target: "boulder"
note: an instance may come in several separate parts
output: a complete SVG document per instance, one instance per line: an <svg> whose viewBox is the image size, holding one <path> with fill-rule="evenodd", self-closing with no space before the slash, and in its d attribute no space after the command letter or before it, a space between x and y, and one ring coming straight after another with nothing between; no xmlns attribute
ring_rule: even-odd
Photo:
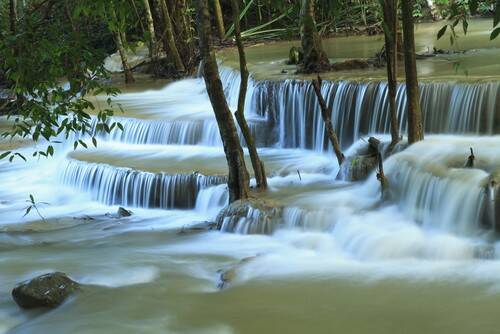
<svg viewBox="0 0 500 334"><path fill-rule="evenodd" d="M64 302L69 296L80 288L80 285L76 282L70 279L66 274L59 272L55 272L53 273L45 274L37 277L29 281L24 282L15 287L12 292L12 296L15 302L21 307L26 309L41 308L55 308Z"/></svg>
<svg viewBox="0 0 500 334"><path fill-rule="evenodd" d="M217 229L226 232L233 232L245 234L271 234L274 230L276 226L282 223L282 215L283 211L281 207L274 206L261 199L250 198L252 199L239 200L232 203L221 211L216 218Z"/></svg>

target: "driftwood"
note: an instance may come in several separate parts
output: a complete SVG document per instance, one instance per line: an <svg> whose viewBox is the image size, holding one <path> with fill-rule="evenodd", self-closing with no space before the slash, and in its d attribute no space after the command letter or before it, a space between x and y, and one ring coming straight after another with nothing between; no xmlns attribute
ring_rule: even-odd
<svg viewBox="0 0 500 334"><path fill-rule="evenodd" d="M331 119L332 110L327 106L326 102L323 97L321 91L322 79L318 74L317 80L313 80L312 84L318 100L321 110L322 117L327 131L327 135L333 147L336 156L338 161L339 166L345 161L345 157L341 150L337 135L336 136Z"/></svg>

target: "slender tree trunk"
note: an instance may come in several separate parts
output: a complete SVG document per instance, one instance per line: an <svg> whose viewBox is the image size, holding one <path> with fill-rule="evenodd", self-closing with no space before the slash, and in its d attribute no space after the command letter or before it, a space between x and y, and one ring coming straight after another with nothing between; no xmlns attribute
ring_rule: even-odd
<svg viewBox="0 0 500 334"><path fill-rule="evenodd" d="M397 8L395 0L386 0L381 2L382 4L385 24L384 28L385 38L385 43L387 63L388 93L390 107L391 123L391 139L390 149L391 151L398 142L400 137L399 132L396 97L397 91L397 55L398 51L397 44L397 27L398 23L397 12Z"/></svg>
<svg viewBox="0 0 500 334"><path fill-rule="evenodd" d="M146 19L149 35L149 54L152 59L157 59L158 53L158 49L156 41L156 34L155 30L153 17L150 5L149 0L143 0L144 5L145 9Z"/></svg>
<svg viewBox="0 0 500 334"><path fill-rule="evenodd" d="M17 22L18 18L17 11L17 0L10 0L9 2L9 6L10 26L10 31L12 35L15 35L17 32Z"/></svg>
<svg viewBox="0 0 500 334"><path fill-rule="evenodd" d="M131 83L135 82L130 66L129 66L124 46L124 42L122 39L122 33L116 29L112 29L113 36L121 59L126 84L127 83ZM113 6L114 5L110 5L110 14L113 21L118 22L117 14Z"/></svg>
<svg viewBox="0 0 500 334"><path fill-rule="evenodd" d="M267 180L264 165L259 156L255 144L254 140L244 115L246 92L247 94L249 71L248 73L245 51L241 37L240 20L239 18L240 12L238 1L240 0L231 0L233 15L235 36L239 54L240 66L241 80L237 110L235 114L237 121L245 139L251 160L256 180L257 188L263 190L267 189Z"/></svg>
<svg viewBox="0 0 500 334"><path fill-rule="evenodd" d="M177 14L178 24L175 26L179 27L180 33L180 38L178 44L180 44L180 52L185 65L188 69L190 71L198 67L198 62L196 58L196 54L194 42L191 15L190 17L188 7L185 0L176 0L175 5Z"/></svg>
<svg viewBox="0 0 500 334"><path fill-rule="evenodd" d="M200 42L200 49L203 65L203 74L205 81L208 95L210 99L218 125L220 134L223 144L229 171L228 179L229 197L230 203L240 199L244 199L248 198L249 190L249 177L245 162L243 151L241 147L235 124L224 94L223 88L219 73L214 51L212 47L210 17L208 5L208 0L198 0L198 30Z"/></svg>
<svg viewBox="0 0 500 334"><path fill-rule="evenodd" d="M302 0L301 13L301 42L304 55L303 66L304 72L312 73L315 72L321 72L329 69L329 60L323 48L321 38L316 28L315 13L315 0Z"/></svg>
<svg viewBox="0 0 500 334"><path fill-rule="evenodd" d="M215 19L220 40L224 40L225 38L225 29L223 15L220 0L212 0L213 2Z"/></svg>
<svg viewBox="0 0 500 334"><path fill-rule="evenodd" d="M165 0L159 0L160 2L163 17L165 25L165 31L162 33L165 37L168 47L168 51L171 55L173 61L178 72L185 72L185 67L177 48L172 22L168 7Z"/></svg>
<svg viewBox="0 0 500 334"><path fill-rule="evenodd" d="M339 166L345 161L345 157L341 150L337 135L336 135L331 119L332 109L328 108L327 104L322 95L321 91L322 79L318 74L317 80L313 80L312 83L315 92L320 106L322 117L326 127L327 135L333 148L338 161Z"/></svg>
<svg viewBox="0 0 500 334"><path fill-rule="evenodd" d="M405 71L406 77L406 86L408 113L408 139L410 144L411 144L424 139L421 108L420 107L419 94L415 50L414 27L413 10L414 0L401 1L404 44Z"/></svg>

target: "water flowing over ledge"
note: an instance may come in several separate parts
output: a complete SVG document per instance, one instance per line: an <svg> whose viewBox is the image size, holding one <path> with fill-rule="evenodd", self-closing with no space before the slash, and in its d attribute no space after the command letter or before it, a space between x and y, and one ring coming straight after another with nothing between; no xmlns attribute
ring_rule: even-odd
<svg viewBox="0 0 500 334"><path fill-rule="evenodd" d="M70 159L62 169L61 180L64 184L72 186L81 191L91 194L93 199L108 205L119 205L135 207L171 209L172 208L194 208L198 194L202 189L227 182L225 176L207 176L196 173L188 174L180 174L150 173L124 168L115 167L108 165L82 162Z"/></svg>
<svg viewBox="0 0 500 334"><path fill-rule="evenodd" d="M137 144L197 144L220 146L221 141L201 77L170 84L160 91L124 94L119 100L125 107L135 109L139 103L145 111L141 118L127 117L115 117L125 126L125 133L116 128L109 134L101 134L103 138ZM271 81L249 81L245 112L249 125L259 147L273 146L284 148L300 148L318 151L332 151L325 134L324 124L314 91L309 81L295 80ZM421 104L424 118L424 127L427 134L460 134L491 135L500 133L500 82L465 83L420 83ZM333 112L332 121L344 150L361 137L376 133L387 135L390 131L390 116L386 82L323 81L322 92ZM220 70L221 79L229 105L234 111L238 98L240 79L238 71L222 66ZM406 133L406 99L405 84L398 86L397 98L399 127L401 133ZM184 97L182 104L174 108L171 102ZM153 98L155 102L150 106L144 102Z"/></svg>
<svg viewBox="0 0 500 334"><path fill-rule="evenodd" d="M421 102L424 118L424 126L426 133L457 134L495 134L500 132L500 82L474 84L458 83L420 83ZM274 130L274 140L281 147L307 148L319 151L330 150L316 96L309 82L297 80L288 80L284 81L267 81L257 82L252 95L254 113L267 117L269 124ZM390 133L389 103L387 97L387 84L383 82L373 82L367 83L343 81L324 81L322 92L333 112L332 119L336 131L343 147L346 148L363 136L375 133ZM406 100L405 85L399 85L397 98L400 132L406 132Z"/></svg>

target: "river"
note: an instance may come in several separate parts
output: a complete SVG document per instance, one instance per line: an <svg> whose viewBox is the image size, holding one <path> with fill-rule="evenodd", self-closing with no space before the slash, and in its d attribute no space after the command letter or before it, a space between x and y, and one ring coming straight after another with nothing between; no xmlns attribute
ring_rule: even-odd
<svg viewBox="0 0 500 334"><path fill-rule="evenodd" d="M280 73L290 42L268 47L249 47L252 73L246 113L268 171L270 190L264 197L284 210L281 224L271 225L246 219L222 231L192 231L188 228L214 219L227 200L224 178L226 168L220 139L202 78L192 78L174 82L142 82L116 97L125 112L115 114L126 130L99 135L98 147L73 151L72 142L57 144L54 158L0 161L0 333L373 333L498 333L500 300L500 247L495 230L500 218L498 189L488 183L500 174L500 121L498 56L498 50L487 42L486 20L471 23L471 35L462 42L468 52L419 62L421 72L430 71L421 84L421 95L427 139L385 160L385 167L394 199L382 203L379 184L374 174L361 183L336 180L339 168L324 135L324 129L312 88L298 77ZM374 70L373 76L331 77L322 89L334 111L333 119L346 155L353 155L370 134L387 141L389 125L385 83L378 81L382 74ZM85 284L83 290L53 311L21 311L11 299L10 290L19 282L56 269ZM223 55L222 79L230 105L236 105L240 74L231 68L230 55ZM350 37L360 48L338 53L338 59L367 56L381 45L380 37ZM449 69L449 58L470 58L478 65L468 67L469 75ZM437 25L422 25L417 32L419 48L432 42ZM34 147L25 141L1 142L1 149L16 147L28 156ZM219 290L220 270L234 269L234 280ZM30 193L37 200L40 216L34 211L23 217ZM404 86L399 86L400 128L404 132ZM477 158L475 169L462 168L472 146ZM133 211L131 218L109 217L122 205ZM340 49L344 39L326 41L330 53ZM481 59L496 63L490 69Z"/></svg>

